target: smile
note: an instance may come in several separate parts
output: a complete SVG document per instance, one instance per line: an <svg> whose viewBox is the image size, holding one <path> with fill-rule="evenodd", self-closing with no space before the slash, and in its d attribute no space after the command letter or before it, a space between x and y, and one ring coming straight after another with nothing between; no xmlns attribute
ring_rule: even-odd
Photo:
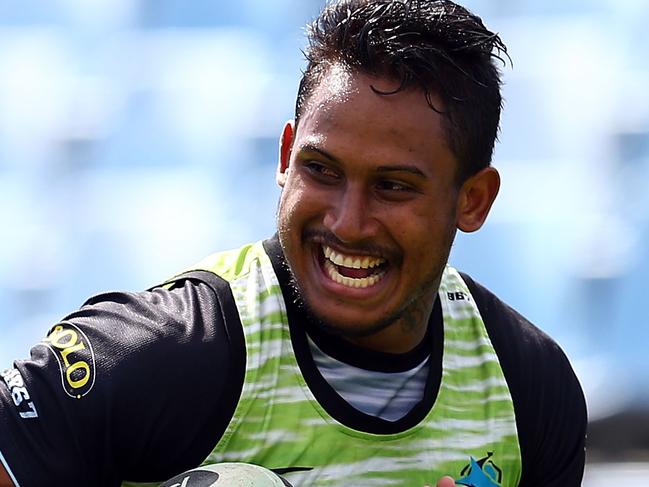
<svg viewBox="0 0 649 487"><path fill-rule="evenodd" d="M322 248L325 259L323 265L326 272L330 279L339 284L352 288L366 288L375 285L385 276L386 272L382 267L386 262L384 258L374 256L345 254L336 251L330 247L322 244Z"/></svg>

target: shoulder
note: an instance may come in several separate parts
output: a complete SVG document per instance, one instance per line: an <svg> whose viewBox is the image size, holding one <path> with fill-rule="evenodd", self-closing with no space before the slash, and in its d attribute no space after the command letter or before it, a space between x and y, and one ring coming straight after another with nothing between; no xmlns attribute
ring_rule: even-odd
<svg viewBox="0 0 649 487"><path fill-rule="evenodd" d="M204 377L221 378L224 370L229 370L237 377L245 367L244 339L238 314L228 283L209 272L201 271L184 274L162 285L138 293L114 292L100 294L88 299L79 310L67 316L62 323L76 327L84 333L96 355L98 371L102 370L109 379L105 384L111 387L131 384L138 388L137 381L147 374L191 390L199 390L209 386Z"/></svg>
<svg viewBox="0 0 649 487"><path fill-rule="evenodd" d="M204 459L227 427L239 397L245 370L245 348L239 319L232 312L228 284L210 282L213 277L194 274L180 277L173 282L139 293L109 292L92 297L77 311L67 316L51 330L47 338L33 348L30 359L16 361L15 366L33 403L29 429L0 382L0 415L8 439L0 438L0 450L19 479L35 479L33 471L39 471L38 484L46 484L48 476L61 481L68 478L70 465L79 465L77 458L92 458L79 468L78 485L107 485L109 477L152 479L165 478L194 466ZM34 465L49 465L47 458L60 458L61 471L55 472Z"/></svg>
<svg viewBox="0 0 649 487"><path fill-rule="evenodd" d="M121 361L134 360L140 362L144 357L125 352L137 350L140 354L150 352L157 354L163 353L167 349L177 355L189 350L179 345L204 345L220 339L225 323L221 301L227 300L206 283L197 280L181 279L163 286L158 286L142 292L106 292L91 297L77 310L65 317L60 323L72 325L85 333L93 345L103 348L109 353L120 356Z"/></svg>
<svg viewBox="0 0 649 487"><path fill-rule="evenodd" d="M478 307L506 378L514 404L524 469L524 476L521 485L556 485L548 480L538 481L542 478L549 479L551 475L564 480L566 486L572 484L582 477L587 416L585 400L580 384L565 353L553 339L483 286L465 274L462 274Z"/></svg>
<svg viewBox="0 0 649 487"><path fill-rule="evenodd" d="M569 365L566 356L558 344L548 335L482 285L466 274L461 273L462 277L467 284L478 307L492 342L501 361L509 362L514 361L519 367L527 365L537 368L533 360L542 356L551 357L565 365Z"/></svg>
<svg viewBox="0 0 649 487"><path fill-rule="evenodd" d="M166 336L192 331L198 324L209 334L218 333L223 322L229 319L236 320L236 316L232 294L228 283L217 275L206 271L195 271L182 274L164 283L141 292L109 292L96 295L88 299L79 310L67 316L64 320L73 320L96 317L100 315L103 319L101 323L108 321L118 322L135 332L140 331L144 333L151 329L155 330L158 340Z"/></svg>

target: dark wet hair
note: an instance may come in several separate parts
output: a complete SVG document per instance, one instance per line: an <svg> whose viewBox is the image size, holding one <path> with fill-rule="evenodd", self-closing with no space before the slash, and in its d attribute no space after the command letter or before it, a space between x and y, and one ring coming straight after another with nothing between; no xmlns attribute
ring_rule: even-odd
<svg viewBox="0 0 649 487"><path fill-rule="evenodd" d="M444 126L449 146L459 162L458 182L463 182L468 177L490 164L497 135L502 104L500 73L495 62L508 58L505 46L498 35L488 30L480 19L463 7L447 0L340 0L329 4L308 28L308 46L305 52L308 64L300 82L295 111L296 125L309 97L332 65L339 64L369 75L392 77L399 82L398 88L389 92L374 91L382 95L388 95L412 88L422 89L431 108L445 116ZM444 106L435 106L431 95L438 95Z"/></svg>

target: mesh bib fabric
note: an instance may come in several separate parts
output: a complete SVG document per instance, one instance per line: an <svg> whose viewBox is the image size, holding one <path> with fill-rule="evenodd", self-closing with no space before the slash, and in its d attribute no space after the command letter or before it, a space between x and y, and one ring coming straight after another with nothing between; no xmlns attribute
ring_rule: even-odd
<svg viewBox="0 0 649 487"><path fill-rule="evenodd" d="M294 485L333 486L414 486L433 485L442 475L450 475L463 484L481 487L518 485L521 473L521 459L512 400L499 362L477 308L466 285L457 271L447 265L439 288L444 324L443 370L439 392L434 404L422 421L407 430L393 434L373 434L353 429L337 421L318 403L300 371L291 341L285 305L276 275L262 245L258 242L240 249L216 254L203 261L198 267L216 273L230 283L244 329L247 353L245 380L240 400L227 430L204 463L235 461L254 463L273 469L306 469L287 474L286 478Z"/></svg>

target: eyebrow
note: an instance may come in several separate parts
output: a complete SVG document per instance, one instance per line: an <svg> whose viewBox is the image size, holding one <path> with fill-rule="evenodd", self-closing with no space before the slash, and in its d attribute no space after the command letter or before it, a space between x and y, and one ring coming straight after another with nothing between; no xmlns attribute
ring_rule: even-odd
<svg viewBox="0 0 649 487"><path fill-rule="evenodd" d="M425 173L415 166L409 165L390 165L386 166L379 166L377 169L378 172L407 172L420 177L426 178Z"/></svg>
<svg viewBox="0 0 649 487"><path fill-rule="evenodd" d="M334 162L339 162L337 158L330 154L326 151L315 145L311 143L305 143L299 147L299 152L315 152Z"/></svg>
<svg viewBox="0 0 649 487"><path fill-rule="evenodd" d="M423 178L427 178L426 174L417 167L413 165L401 164L395 164L393 165L383 165L376 168L377 172L385 173L394 172L406 172ZM305 143L299 147L299 152L315 152L332 161L340 164L340 161L335 157L321 148L311 143Z"/></svg>

